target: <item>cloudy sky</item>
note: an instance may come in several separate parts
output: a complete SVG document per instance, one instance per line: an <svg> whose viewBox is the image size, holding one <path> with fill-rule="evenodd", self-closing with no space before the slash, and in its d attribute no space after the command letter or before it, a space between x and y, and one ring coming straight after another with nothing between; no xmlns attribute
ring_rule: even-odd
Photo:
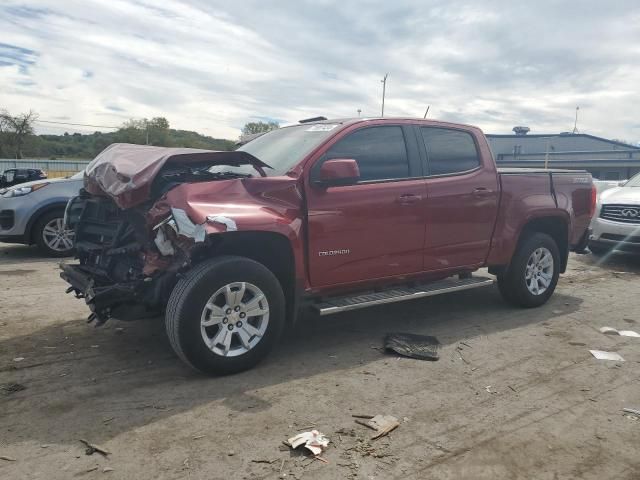
<svg viewBox="0 0 640 480"><path fill-rule="evenodd" d="M22 1L4 0L0 6L0 107L15 113L35 109L43 120L116 126L128 118L166 116L174 128L194 130L217 137L236 138L245 122L273 118L284 124L314 115L337 116L379 116L383 74L389 72L385 113L389 116L422 116L427 105L431 105L428 117L475 124L491 133L509 133L514 125L529 125L533 134L572 130L576 105L581 106L578 127L581 132L640 142L640 1L492 1L366 1L300 0L282 1L142 0ZM75 128L41 123L38 131L58 133ZM77 131L97 130L78 126Z"/></svg>

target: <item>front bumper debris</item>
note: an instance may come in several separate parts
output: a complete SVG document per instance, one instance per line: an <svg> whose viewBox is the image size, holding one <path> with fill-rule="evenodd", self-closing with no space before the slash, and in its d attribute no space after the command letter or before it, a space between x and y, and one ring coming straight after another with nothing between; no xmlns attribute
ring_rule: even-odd
<svg viewBox="0 0 640 480"><path fill-rule="evenodd" d="M139 302L137 284L140 282L122 283L101 286L97 285L89 269L80 265L73 265L61 264L61 278L71 285L67 290L67 293L75 293L77 298L83 298L90 309L91 313L88 318L88 322L96 321L99 326L111 317L123 317L117 313L126 305L133 305Z"/></svg>

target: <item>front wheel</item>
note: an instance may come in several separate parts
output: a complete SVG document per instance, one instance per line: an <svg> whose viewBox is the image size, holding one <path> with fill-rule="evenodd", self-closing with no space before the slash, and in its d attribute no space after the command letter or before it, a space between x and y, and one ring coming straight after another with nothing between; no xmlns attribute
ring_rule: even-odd
<svg viewBox="0 0 640 480"><path fill-rule="evenodd" d="M239 372L253 367L267 355L278 339L283 329L285 317L285 303L283 291L277 278L262 264L243 257L225 256L202 263L189 272L175 287L168 302L165 320L166 330L172 347L182 360L195 369L205 373L223 375Z"/></svg>
<svg viewBox="0 0 640 480"><path fill-rule="evenodd" d="M559 278L560 262L560 256L558 247L553 238L546 234L540 233L534 233L521 243L515 253L510 265L506 271L498 276L498 287L504 299L512 304L528 308L540 306L548 301L555 289Z"/></svg>

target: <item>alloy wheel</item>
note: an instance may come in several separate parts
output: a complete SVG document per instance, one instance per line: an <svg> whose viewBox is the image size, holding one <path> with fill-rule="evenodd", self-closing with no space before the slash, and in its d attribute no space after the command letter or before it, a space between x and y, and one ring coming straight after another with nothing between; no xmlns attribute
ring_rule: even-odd
<svg viewBox="0 0 640 480"><path fill-rule="evenodd" d="M63 218L59 217L60 218L54 218L45 225L42 231L42 237L47 247L56 252L66 252L73 249L74 231L65 228Z"/></svg>
<svg viewBox="0 0 640 480"><path fill-rule="evenodd" d="M203 340L213 353L226 357L232 357L244 354L256 346L265 334L269 321L269 305L265 294L256 286L247 282L235 282L226 285L217 290L206 303L201 316L201 332Z"/></svg>
<svg viewBox="0 0 640 480"><path fill-rule="evenodd" d="M541 295L548 289L552 281L554 272L554 262L552 254L546 247L539 247L533 251L527 262L525 272L525 279L528 290L534 295Z"/></svg>

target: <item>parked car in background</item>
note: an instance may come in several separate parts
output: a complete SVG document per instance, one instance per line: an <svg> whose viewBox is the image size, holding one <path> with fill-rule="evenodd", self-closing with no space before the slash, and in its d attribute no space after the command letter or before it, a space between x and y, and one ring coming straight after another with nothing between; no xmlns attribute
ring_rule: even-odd
<svg viewBox="0 0 640 480"><path fill-rule="evenodd" d="M592 232L590 236L589 249L595 254L604 254L614 249L640 252L640 174L637 174L621 186L607 189L601 192L598 197L596 213L591 224Z"/></svg>
<svg viewBox="0 0 640 480"><path fill-rule="evenodd" d="M4 171L0 177L0 188L5 188L24 183L32 181L47 179L45 172L39 169L22 169L17 168L13 169L8 169Z"/></svg>
<svg viewBox="0 0 640 480"><path fill-rule="evenodd" d="M66 204L70 198L76 196L83 183L83 171L68 178L42 179L0 189L0 242L12 243L35 244L48 256L60 257L71 255L73 251L73 232L65 228L63 220Z"/></svg>
<svg viewBox="0 0 640 480"><path fill-rule="evenodd" d="M594 179L593 182L596 188L597 193L600 194L605 191L610 189L619 187L625 184L628 180L598 180Z"/></svg>
<svg viewBox="0 0 640 480"><path fill-rule="evenodd" d="M539 307L550 298L573 250L588 240L587 231L597 200L590 173L583 171L531 169L496 169L486 138L477 127L425 120L380 118L317 121L273 130L230 152L115 144L102 151L86 168L85 187L67 206L69 225L74 228L78 263L61 265L63 277L91 309L90 320L132 319L164 313L169 341L180 358L195 369L209 373L233 373L253 366L264 357L302 309L311 309L322 315L490 285L494 279L471 275L482 266L497 276L499 290L508 302L523 307Z"/></svg>

